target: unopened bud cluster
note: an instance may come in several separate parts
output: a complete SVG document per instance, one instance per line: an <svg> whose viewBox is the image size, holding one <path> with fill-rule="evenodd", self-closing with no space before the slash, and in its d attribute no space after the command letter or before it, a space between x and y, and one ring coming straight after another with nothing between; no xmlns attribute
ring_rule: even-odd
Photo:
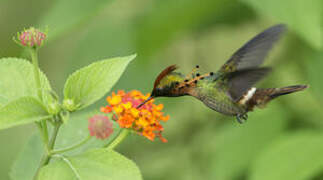
<svg viewBox="0 0 323 180"><path fill-rule="evenodd" d="M107 139L113 132L113 124L109 119L107 116L101 115L96 115L90 118L89 119L89 123L88 128L91 136L95 136L98 139Z"/></svg>
<svg viewBox="0 0 323 180"><path fill-rule="evenodd" d="M19 33L17 33L17 38L14 39L17 43L23 46L28 47L37 48L35 47L40 47L43 45L47 35L46 34L46 33L39 31L41 30L36 29L33 27L30 28L25 30Z"/></svg>

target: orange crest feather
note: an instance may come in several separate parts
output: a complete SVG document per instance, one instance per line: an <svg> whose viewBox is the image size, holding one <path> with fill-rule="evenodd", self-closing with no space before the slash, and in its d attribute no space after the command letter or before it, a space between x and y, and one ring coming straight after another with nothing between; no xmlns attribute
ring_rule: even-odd
<svg viewBox="0 0 323 180"><path fill-rule="evenodd" d="M155 89L163 78L170 73L177 69L177 66L176 65L172 65L168 67L163 70L157 77L154 83L154 89Z"/></svg>

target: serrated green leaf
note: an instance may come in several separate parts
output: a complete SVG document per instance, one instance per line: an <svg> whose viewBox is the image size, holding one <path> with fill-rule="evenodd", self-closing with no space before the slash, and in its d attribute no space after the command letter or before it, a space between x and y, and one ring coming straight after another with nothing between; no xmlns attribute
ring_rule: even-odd
<svg viewBox="0 0 323 180"><path fill-rule="evenodd" d="M85 1L71 0L67 1L63 0L58 0L54 5L42 19L40 25L41 26L48 26L50 29L50 34L49 38L53 39L65 33L91 17L94 15L108 3L113 1L111 0L99 0Z"/></svg>
<svg viewBox="0 0 323 180"><path fill-rule="evenodd" d="M321 173L323 169L323 158L322 154L323 150L323 142L322 144L323 134L319 133L309 132L304 131L293 134L286 135L281 138L270 145L265 151L260 154L253 164L251 169L250 180L268 180L279 179L290 180L288 179L297 180L301 180L312 179L316 175Z"/></svg>
<svg viewBox="0 0 323 180"><path fill-rule="evenodd" d="M96 62L73 73L68 79L64 87L64 96L65 100L72 100L75 105L80 107L78 108L83 108L93 103L105 95L112 87L117 81L131 60L132 60L137 56L135 55L124 57L120 57L112 58Z"/></svg>
<svg viewBox="0 0 323 180"><path fill-rule="evenodd" d="M322 39L323 37L322 32L322 28L321 24L323 20L322 17L322 1L318 0L312 0L310 3L306 1L302 0L283 0L285 1L277 0L261 0L263 1L255 0L240 0L252 6L259 14L275 19L278 22L287 23L289 27L310 44L313 48L320 49L322 46Z"/></svg>
<svg viewBox="0 0 323 180"><path fill-rule="evenodd" d="M92 112L84 112L78 113L78 112L71 114L71 119L60 128L60 131L57 137L57 140L55 145L55 149L61 149L65 148L82 141L83 139L87 138L89 134L88 125L88 119L94 115L100 113L96 111ZM112 121L113 123L113 129L114 129L113 133L108 139L104 140L100 140L95 138L91 138L87 143L76 149L68 152L64 153L64 155L74 155L95 147L98 148L103 146L113 140L116 135L118 135L118 133L120 129L119 125L114 121Z"/></svg>
<svg viewBox="0 0 323 180"><path fill-rule="evenodd" d="M31 136L26 145L21 151L10 171L10 175L13 180L32 180L33 177L39 164L39 162L43 152L43 147L41 139L37 133ZM88 127L88 118L97 113L98 112L83 112L79 113L78 112L71 114L70 119L67 123L63 124L57 137L55 145L55 150L69 147L81 141L89 135ZM65 155L75 155L83 152L92 148L99 148L108 143L118 134L119 128L115 122L114 124L114 131L110 138L103 140L99 140L94 138L90 139L87 143L78 148L74 150L63 153ZM25 169L28 165L28 170Z"/></svg>
<svg viewBox="0 0 323 180"><path fill-rule="evenodd" d="M30 123L44 119L50 117L50 116L46 110L46 108L36 99L32 97L23 97L9 103L5 106L0 109L0 129L10 128L11 127Z"/></svg>
<svg viewBox="0 0 323 180"><path fill-rule="evenodd" d="M100 180L124 180L128 179L135 180L142 180L141 174L139 169L134 162L128 159L122 155L112 150L102 149L94 149L80 155L68 157L58 157L60 159L48 165L41 169L38 180L53 180L62 179L60 180L68 179L68 180L72 179L93 180L93 179Z"/></svg>
<svg viewBox="0 0 323 180"><path fill-rule="evenodd" d="M1 58L0 61L0 106L2 106L13 100L26 96L30 96L38 98L37 93L36 83L34 79L33 68L32 64L26 60L17 58ZM51 91L51 87L47 78L44 73L40 73L41 82L41 86L44 95L44 99L51 99L49 92Z"/></svg>

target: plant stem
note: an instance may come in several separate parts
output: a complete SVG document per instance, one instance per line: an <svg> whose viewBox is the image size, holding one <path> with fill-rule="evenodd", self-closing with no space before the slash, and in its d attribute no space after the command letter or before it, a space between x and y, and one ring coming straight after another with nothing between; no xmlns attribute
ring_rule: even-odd
<svg viewBox="0 0 323 180"><path fill-rule="evenodd" d="M40 100L42 101L42 92L41 88L40 71L38 61L37 49L32 48L31 50L30 48L30 52L32 61L34 68L34 76L36 84L37 92L37 94Z"/></svg>
<svg viewBox="0 0 323 180"><path fill-rule="evenodd" d="M53 154L57 154L65 152L70 151L79 147L83 145L91 139L91 138L90 134L89 136L78 143L71 146L63 149L54 150L50 153L53 155Z"/></svg>
<svg viewBox="0 0 323 180"><path fill-rule="evenodd" d="M129 133L129 130L125 129L122 129L118 136L111 142L113 143L108 144L107 149L111 150L113 149L125 139Z"/></svg>
<svg viewBox="0 0 323 180"><path fill-rule="evenodd" d="M43 131L44 133L41 122L35 122L35 124L36 124L41 136L43 142L46 146L46 142L45 137Z"/></svg>
<svg viewBox="0 0 323 180"><path fill-rule="evenodd" d="M47 119L45 119L41 121L43 130L44 138L45 145L47 146L49 140L48 133ZM48 146L47 149L48 151Z"/></svg>
<svg viewBox="0 0 323 180"><path fill-rule="evenodd" d="M48 134L47 119L43 119L45 120L41 120L40 122L35 122L35 124L36 124L41 136L43 144L45 145L47 152L48 150Z"/></svg>
<svg viewBox="0 0 323 180"><path fill-rule="evenodd" d="M54 128L51 138L48 144L49 150L52 150L55 144L59 129L61 125L61 123L57 123ZM51 157L49 153L47 156L47 158L45 162L44 160L44 165L47 165Z"/></svg>
<svg viewBox="0 0 323 180"><path fill-rule="evenodd" d="M51 158L51 156L50 152L53 148L54 147L58 132L61 125L61 123L57 123L56 125L55 123L54 129L52 133L51 139L50 139L47 148L48 146L48 149L44 154L40 162L40 164L38 168L34 177L34 180L36 180L38 176L40 169L44 166L48 164Z"/></svg>

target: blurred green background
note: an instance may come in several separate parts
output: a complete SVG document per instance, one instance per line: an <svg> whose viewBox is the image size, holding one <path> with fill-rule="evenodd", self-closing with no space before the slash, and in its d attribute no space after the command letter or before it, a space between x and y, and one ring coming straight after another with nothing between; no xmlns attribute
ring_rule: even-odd
<svg viewBox="0 0 323 180"><path fill-rule="evenodd" d="M201 179L232 180L274 180L323 179L323 45L322 41L323 17L322 11L323 1L319 0L178 0L94 0L90 1L66 0L43 1L39 0L0 0L0 57L24 56L22 50L11 40L16 32L30 26L41 27L49 26L49 41L40 53L40 65L49 78L55 90L61 95L64 82L68 75L77 69L100 59L137 53L137 58L129 66L113 90L123 89L128 90L137 89L145 93L150 92L155 77L167 65L178 64L182 72L189 72L198 63L205 72L216 71L230 56L236 50L252 37L266 28L278 23L288 24L289 30L264 63L271 66L275 69L258 87L277 87L298 84L309 84L310 88L305 91L282 97L270 103L266 109L249 113L249 120L241 125L232 118L221 115L209 109L193 98L185 97L171 99L161 98L155 102L165 104L165 111L172 117L165 125L164 136L170 141L165 144L158 141L151 142L141 136L131 136L116 149L136 162L146 180L197 180ZM32 133L37 131L34 126L29 125L0 131L0 179L9 179L10 168ZM104 99L89 108L96 109L106 104ZM73 118L83 124L86 130L87 118Z"/></svg>

